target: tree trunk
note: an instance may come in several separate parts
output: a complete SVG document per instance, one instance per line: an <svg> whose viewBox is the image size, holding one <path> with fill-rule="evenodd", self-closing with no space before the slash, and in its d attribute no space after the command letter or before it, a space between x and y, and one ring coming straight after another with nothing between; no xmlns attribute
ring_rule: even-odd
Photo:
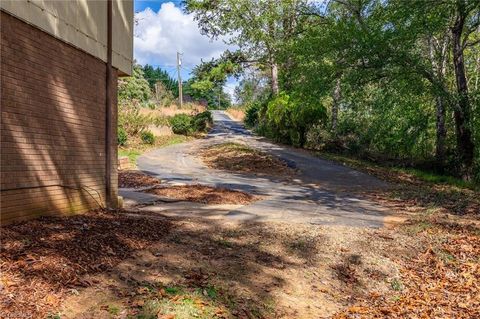
<svg viewBox="0 0 480 319"><path fill-rule="evenodd" d="M336 137L337 133L338 113L340 100L341 98L341 85L340 87L341 82L340 77L338 77L333 91L332 98L333 99L332 106L332 132L335 137Z"/></svg>
<svg viewBox="0 0 480 319"><path fill-rule="evenodd" d="M436 152L435 157L436 155L436 160L442 169L445 161L445 144L446 136L445 115L446 115L444 99L440 96L436 98Z"/></svg>
<svg viewBox="0 0 480 319"><path fill-rule="evenodd" d="M470 102L468 94L468 86L465 71L465 67L462 42L462 36L466 15L463 1L458 1L457 15L454 26L452 28L453 54L453 60L456 82L458 97L458 105L454 109L454 116L456 128L457 147L462 163L462 174L464 178L469 179L471 178L474 153L474 145L472 139L472 134L469 126L470 122Z"/></svg>
<svg viewBox="0 0 480 319"><path fill-rule="evenodd" d="M445 82L445 77L447 62L447 53L449 42L449 37L446 33L441 39L438 39L433 36L429 38L428 42L430 59L432 64L433 71L436 75L439 81L443 83ZM438 164L439 168L443 169L445 162L445 146L446 134L445 117L446 113L445 104L446 106L445 99L442 92L437 92L437 95L435 99L436 107L436 146L435 157Z"/></svg>
<svg viewBox="0 0 480 319"><path fill-rule="evenodd" d="M277 64L273 62L272 64L271 62L271 87L273 95L276 96L279 94L278 74L278 68Z"/></svg>

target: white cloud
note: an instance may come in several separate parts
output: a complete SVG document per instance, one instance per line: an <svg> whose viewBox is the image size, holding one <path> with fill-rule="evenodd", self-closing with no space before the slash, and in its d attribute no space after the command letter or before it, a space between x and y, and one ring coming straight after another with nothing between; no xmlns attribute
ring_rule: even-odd
<svg viewBox="0 0 480 319"><path fill-rule="evenodd" d="M134 56L138 63L165 66L176 66L176 51L183 52L183 66L190 69L194 66L200 63L201 59L206 60L219 57L229 46L220 40L216 41L212 41L207 37L201 34L197 24L192 15L185 14L181 9L175 6L172 2L162 4L159 12L155 12L148 8L136 14L136 18L138 22L135 30L134 45Z"/></svg>

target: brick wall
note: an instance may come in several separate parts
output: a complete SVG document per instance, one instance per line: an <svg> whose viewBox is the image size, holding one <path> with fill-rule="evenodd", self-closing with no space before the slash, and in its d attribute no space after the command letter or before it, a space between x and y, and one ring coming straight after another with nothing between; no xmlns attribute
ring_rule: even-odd
<svg viewBox="0 0 480 319"><path fill-rule="evenodd" d="M0 191L1 222L5 223L47 214L63 214L81 212L105 204L105 97L106 63L37 29L1 11L1 59L0 66L1 80ZM112 199L117 196L116 145L112 145ZM116 143L116 107L112 111L113 123L111 131ZM114 69L113 86L116 91L117 73Z"/></svg>

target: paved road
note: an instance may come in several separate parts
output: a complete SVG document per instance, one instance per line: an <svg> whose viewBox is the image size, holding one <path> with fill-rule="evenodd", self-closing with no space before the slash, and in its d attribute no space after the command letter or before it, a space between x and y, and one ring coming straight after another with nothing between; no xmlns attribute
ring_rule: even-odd
<svg viewBox="0 0 480 319"><path fill-rule="evenodd" d="M154 150L139 157L137 164L139 169L147 173L161 178L164 183L175 184L189 184L196 183L219 186L264 195L265 199L246 206L209 206L198 204L174 203L160 203L143 209L154 210L173 215L189 215L244 220L257 220L266 221L273 220L304 223L375 227L381 227L389 213L386 209L355 194L357 190L366 191L389 186L385 183L373 177L313 156L304 151L271 143L250 133L241 123L234 121L222 111L213 111L214 127L207 138ZM287 180L230 173L207 168L195 155L202 147L223 142L242 142L270 153L284 160L290 165L299 169L300 173L291 180ZM128 198L133 194L123 190L122 195Z"/></svg>

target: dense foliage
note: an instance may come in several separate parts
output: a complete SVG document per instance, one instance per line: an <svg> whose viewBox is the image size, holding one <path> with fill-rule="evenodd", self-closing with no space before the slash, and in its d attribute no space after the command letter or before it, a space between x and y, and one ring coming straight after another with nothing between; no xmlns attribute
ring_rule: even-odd
<svg viewBox="0 0 480 319"><path fill-rule="evenodd" d="M195 133L203 132L207 132L210 127L212 126L213 120L211 113L209 111L205 111L192 116L193 115L182 114L178 114L170 118L170 123L172 130L175 134L187 135L191 135Z"/></svg>
<svg viewBox="0 0 480 319"><path fill-rule="evenodd" d="M118 128L117 135L117 142L119 146L125 146L128 140L128 136L127 133L123 127L119 126Z"/></svg>
<svg viewBox="0 0 480 319"><path fill-rule="evenodd" d="M155 92L157 88L157 83L161 83L162 87L164 87L166 91L170 91L175 98L177 98L179 94L178 89L178 81L172 78L167 71L162 69L158 67L154 68L153 66L147 64L142 67L145 78L149 84L151 91Z"/></svg>
<svg viewBox="0 0 480 319"><path fill-rule="evenodd" d="M142 67L138 65L134 65L133 69L133 73L131 77L119 78L118 89L118 95L119 101L134 100L141 102L146 102L152 97L151 92L148 81L144 77L144 73Z"/></svg>
<svg viewBox="0 0 480 319"><path fill-rule="evenodd" d="M235 93L247 109L245 121L263 134L291 144L319 149L328 148L384 162L426 168L480 181L480 8L478 0L427 1L423 0L344 0L314 1L300 0L260 1L244 0L208 1L186 0L186 9L194 14L203 32L213 38L224 34L240 49L231 61L256 75L246 77ZM269 83L268 90L259 90L258 83Z"/></svg>
<svg viewBox="0 0 480 319"><path fill-rule="evenodd" d="M226 83L228 76L236 74L238 71L238 65L227 59L223 57L206 62L203 62L193 68L191 75L191 78L185 83L184 90L185 94L190 96L196 100L204 100L210 108L219 109L225 109L229 107L231 103L229 95L224 92L224 86Z"/></svg>
<svg viewBox="0 0 480 319"><path fill-rule="evenodd" d="M168 73L159 68L154 68L148 65L143 66L135 65L132 76L123 78L119 81L118 94L118 126L117 141L119 146L126 148L141 144L148 145L155 145L166 126L170 127L175 134L190 135L207 132L212 125L213 121L211 113L207 111L202 112L205 108L200 105L188 102L183 104L183 110L176 105L173 97L175 93L170 84L179 85L169 77ZM202 64L197 68L205 70L205 74L210 74L211 68ZM202 76L203 81L207 80L207 76Z"/></svg>

